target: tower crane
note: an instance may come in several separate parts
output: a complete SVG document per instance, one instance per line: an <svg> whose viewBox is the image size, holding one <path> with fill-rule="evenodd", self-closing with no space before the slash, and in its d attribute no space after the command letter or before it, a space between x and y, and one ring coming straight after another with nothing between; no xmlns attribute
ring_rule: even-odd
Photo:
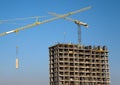
<svg viewBox="0 0 120 85"><path fill-rule="evenodd" d="M78 29L78 44L81 44L81 26L83 26L87 28L88 28L88 24L80 21L78 20L73 19L68 17L63 17L63 19L71 21L75 23L76 25L77 23ZM50 12L48 13L50 14L57 17L62 18L60 17L61 15L56 13Z"/></svg>
<svg viewBox="0 0 120 85"><path fill-rule="evenodd" d="M27 25L19 28L17 28L13 30L8 31L6 32L0 33L0 36L4 36L12 33L16 33L22 30L23 30L34 27L35 26L36 26L49 22L56 20L60 18L64 18L71 15L81 12L82 12L91 8L91 6L90 6L83 8L75 11L64 14L63 14L58 17L57 15L56 17L45 20L41 21L42 22L38 21L38 18L36 18L36 21L34 23L30 24Z"/></svg>

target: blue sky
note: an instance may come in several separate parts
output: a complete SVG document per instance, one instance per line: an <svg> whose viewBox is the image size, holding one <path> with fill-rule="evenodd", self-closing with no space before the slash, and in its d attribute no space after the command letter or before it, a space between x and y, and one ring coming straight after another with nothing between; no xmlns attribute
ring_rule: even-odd
<svg viewBox="0 0 120 85"><path fill-rule="evenodd" d="M70 16L72 18L80 20L89 24L89 29L84 29L84 27L82 27L82 44L85 45L101 45L101 46L105 45L108 47L109 51L109 60L111 76L111 85L118 85L120 80L120 73L119 75L120 70L119 66L120 54L119 50L120 50L119 46L120 40L119 38L120 34L120 19L119 14L120 16L120 9L119 11L120 5L120 1L118 0L0 0L0 20L5 20L19 18L25 18L35 16L44 16L44 18L40 18L39 20L41 21L53 17L47 13L50 12L55 12L61 14L62 14L76 10L88 6L92 6L92 9ZM49 81L49 58L48 47L49 47L59 42L62 43L67 43L71 42L72 43L77 44L77 27L73 22L60 19L55 21L43 24L26 30L20 32L16 34L15 33L7 35L7 36L0 37L0 85L48 85ZM22 20L18 21L18 20L13 23L6 23L0 24L0 33L8 31L34 22L36 20L34 19L31 19L27 20ZM20 67L17 71L15 68L16 48L17 45L19 48L18 56L20 61ZM66 37L64 41L64 32L66 33Z"/></svg>

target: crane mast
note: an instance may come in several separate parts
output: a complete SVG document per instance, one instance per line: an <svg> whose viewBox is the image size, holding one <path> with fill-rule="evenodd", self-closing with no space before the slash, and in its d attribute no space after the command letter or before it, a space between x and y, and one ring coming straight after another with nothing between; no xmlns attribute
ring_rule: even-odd
<svg viewBox="0 0 120 85"><path fill-rule="evenodd" d="M80 22L82 21L74 20L74 23L77 24L78 28L78 44L81 44L82 40L82 37L81 26L83 26L87 28L88 28L88 24L86 23Z"/></svg>
<svg viewBox="0 0 120 85"><path fill-rule="evenodd" d="M49 22L56 20L60 18L64 18L71 15L81 12L82 12L91 8L91 6L89 6L84 8L83 8L75 11L64 14L63 14L58 17L51 18L40 22L41 21L35 21L34 23L30 24L27 25L19 28L17 28L13 30L8 31L6 32L0 33L0 36L4 36L12 33L16 33L22 30L23 30L34 27L35 26L36 26Z"/></svg>

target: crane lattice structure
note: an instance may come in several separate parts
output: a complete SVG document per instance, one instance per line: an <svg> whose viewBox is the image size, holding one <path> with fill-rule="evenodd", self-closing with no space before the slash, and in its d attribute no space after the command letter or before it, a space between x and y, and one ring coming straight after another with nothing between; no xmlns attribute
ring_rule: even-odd
<svg viewBox="0 0 120 85"><path fill-rule="evenodd" d="M71 15L81 12L85 11L91 8L91 6L90 6L83 8L75 11L64 14L63 14L58 17L51 18L46 20L40 21L42 22L38 21L38 17L37 19L34 23L30 24L27 25L19 28L17 28L13 30L8 31L6 32L0 33L0 36L4 36L12 33L16 33L22 30L23 30L34 27L35 26L36 26L49 22L56 20L60 18L64 18Z"/></svg>
<svg viewBox="0 0 120 85"><path fill-rule="evenodd" d="M79 26L83 26L87 28L88 28L88 24L75 19L74 19L67 17L62 17L63 19L71 21L75 23L76 25L77 23L78 29L78 44L81 44L81 35L82 31L81 33L81 27ZM56 13L50 12L48 13L50 14L57 17L62 18L60 17L61 15Z"/></svg>

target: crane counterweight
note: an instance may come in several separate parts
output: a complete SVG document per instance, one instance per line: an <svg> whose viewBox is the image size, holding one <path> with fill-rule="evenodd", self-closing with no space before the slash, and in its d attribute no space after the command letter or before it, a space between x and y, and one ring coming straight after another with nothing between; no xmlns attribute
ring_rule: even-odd
<svg viewBox="0 0 120 85"><path fill-rule="evenodd" d="M15 30L12 30L4 33L9 34L15 32Z"/></svg>
<svg viewBox="0 0 120 85"><path fill-rule="evenodd" d="M76 23L74 24L85 26L87 28L88 28L88 24L80 21L78 20L73 21Z"/></svg>

